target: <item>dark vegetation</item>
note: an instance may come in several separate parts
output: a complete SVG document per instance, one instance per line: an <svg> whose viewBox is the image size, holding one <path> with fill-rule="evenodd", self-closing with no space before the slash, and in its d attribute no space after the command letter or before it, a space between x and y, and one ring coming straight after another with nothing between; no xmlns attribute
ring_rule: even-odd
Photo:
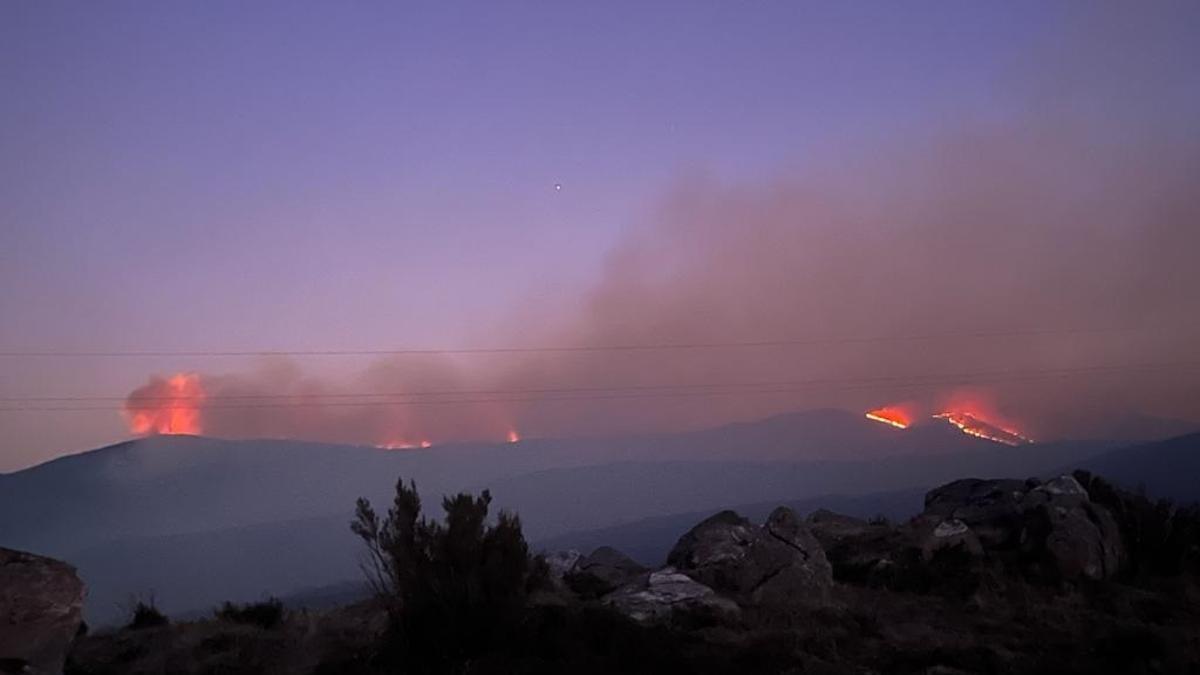
<svg viewBox="0 0 1200 675"><path fill-rule="evenodd" d="M218 609L214 613L215 618L226 621L257 626L266 629L272 629L281 624L284 618L284 607L282 601L277 598L272 597L263 601L245 604L238 604L227 601Z"/></svg>
<svg viewBox="0 0 1200 675"><path fill-rule="evenodd" d="M164 626L170 623L169 618L158 609L152 594L147 600L137 598L131 602L130 617L126 627L132 630L139 630Z"/></svg>
<svg viewBox="0 0 1200 675"><path fill-rule="evenodd" d="M553 579L544 560L530 553L516 515L491 516L489 493L444 498L441 522L424 517L415 485L399 482L387 513L380 516L366 500L359 501L352 529L365 543L364 569L378 596L369 602L317 613L288 612L275 600L247 605L227 604L216 612L217 620L93 635L80 641L68 666L68 673L337 673L369 675L388 673L1014 673L1045 672L1200 673L1200 515L1195 507L1178 507L1117 489L1102 479L1082 472L1075 475L1092 500L1108 508L1118 524L1127 550L1120 575L1111 581L1064 583L1023 569L1037 560L981 558L956 545L923 557L918 548L891 548L891 566L862 566L860 551L825 546L837 581L832 602L815 608L750 607L734 618L677 614L670 621L640 624L598 602L566 593ZM895 547L887 533L897 526L876 519L856 547Z"/></svg>
<svg viewBox="0 0 1200 675"><path fill-rule="evenodd" d="M1178 506L1169 500L1151 500L1143 494L1135 494L1120 490L1100 477L1081 470L1074 473L1075 477L1087 490L1091 500L1107 508L1117 521L1125 548L1127 560L1120 577L1126 582L1144 585L1158 579L1186 576L1193 577L1200 576L1200 505Z"/></svg>
<svg viewBox="0 0 1200 675"><path fill-rule="evenodd" d="M365 542L367 553L364 571L388 607L388 627L378 656L382 666L403 667L410 672L453 672L498 651L507 641L509 628L522 622L528 594L544 576L544 564L531 557L517 516L501 512L493 525L487 523L491 497L486 489L478 498L464 493L443 499L444 524L421 517L421 502L414 483L407 485L400 479L392 506L382 520L366 499L359 499L351 529Z"/></svg>

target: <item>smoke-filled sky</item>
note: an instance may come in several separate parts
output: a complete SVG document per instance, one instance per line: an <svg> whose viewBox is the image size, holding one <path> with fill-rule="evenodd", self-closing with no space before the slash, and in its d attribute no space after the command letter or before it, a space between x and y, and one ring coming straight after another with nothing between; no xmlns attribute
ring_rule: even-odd
<svg viewBox="0 0 1200 675"><path fill-rule="evenodd" d="M1103 421L1134 414L1200 421L1200 264L1200 6L1195 3L461 3L38 3L0 6L0 471L13 470L162 424L137 415L164 401L198 403L203 433L233 437L279 436L378 444L692 428L798 408L903 405L925 414L963 400L1042 439L1104 435ZM437 354L242 356L211 352L407 350ZM665 346L671 348L463 353L462 349ZM190 352L186 355L130 356L128 352Z"/></svg>

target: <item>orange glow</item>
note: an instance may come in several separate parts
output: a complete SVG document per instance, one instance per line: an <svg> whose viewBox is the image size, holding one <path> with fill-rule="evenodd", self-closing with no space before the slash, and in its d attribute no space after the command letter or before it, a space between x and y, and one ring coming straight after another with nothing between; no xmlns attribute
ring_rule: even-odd
<svg viewBox="0 0 1200 675"><path fill-rule="evenodd" d="M510 430L507 435L507 443L517 443L522 439L516 430Z"/></svg>
<svg viewBox="0 0 1200 675"><path fill-rule="evenodd" d="M390 450L407 450L420 448L424 449L432 447L432 441L425 439L416 442L401 438L396 440L390 440L376 445L376 448Z"/></svg>
<svg viewBox="0 0 1200 675"><path fill-rule="evenodd" d="M197 435L201 433L200 409L205 398L199 375L194 373L179 373L165 380L158 377L152 378L150 384L140 388L130 395L126 401L125 410L131 431L138 435L161 434L184 434Z"/></svg>
<svg viewBox="0 0 1200 675"><path fill-rule="evenodd" d="M1011 446L1033 443L1034 441L1011 428L998 425L983 419L976 413L958 410L939 413L933 416L936 419L942 419L953 425L965 434Z"/></svg>
<svg viewBox="0 0 1200 675"><path fill-rule="evenodd" d="M892 407L883 407L865 413L865 418L889 425L899 429L907 429L911 423L911 418L909 414L900 408Z"/></svg>

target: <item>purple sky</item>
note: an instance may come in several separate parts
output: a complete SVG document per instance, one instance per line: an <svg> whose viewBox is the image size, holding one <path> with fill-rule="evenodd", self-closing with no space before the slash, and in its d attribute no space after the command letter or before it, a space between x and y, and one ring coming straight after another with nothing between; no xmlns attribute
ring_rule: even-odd
<svg viewBox="0 0 1200 675"><path fill-rule="evenodd" d="M525 343L523 327L568 313L604 273L607 254L650 219L671 187L697 176L723 184L752 186L872 153L875 146L936 137L950 124L1008 124L1036 108L1070 123L1134 139L1148 126L1196 134L1197 5L1115 20L1096 3L1039 3L657 3L8 2L0 12L0 350L198 350L447 347ZM235 370L251 366L234 360L156 359L132 360L0 358L0 396L125 395L154 372ZM116 413L0 413L0 472L122 438L125 426ZM305 366L335 378L364 367L362 360L317 360Z"/></svg>

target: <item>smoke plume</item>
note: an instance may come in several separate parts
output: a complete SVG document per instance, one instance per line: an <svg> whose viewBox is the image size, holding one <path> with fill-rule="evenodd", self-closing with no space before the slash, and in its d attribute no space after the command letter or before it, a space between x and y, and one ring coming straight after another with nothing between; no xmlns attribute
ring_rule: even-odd
<svg viewBox="0 0 1200 675"><path fill-rule="evenodd" d="M294 364L275 363L254 374L205 374L204 429L216 435L286 436L379 443L504 438L512 429L531 436L693 428L811 407L842 407L862 412L895 404L936 414L970 391L973 406L1037 439L1102 435L1118 416L1133 414L1200 421L1200 372L1194 359L1200 284L1200 154L1194 121L1180 114L1179 82L1163 74L1174 53L1160 48L1164 26L1105 16L1053 50L1055 68L1038 63L1014 90L1025 111L965 122L933 134L899 138L865 152L808 161L803 168L751 185L700 173L682 176L638 228L608 256L603 275L570 312L506 327L486 344L533 345L665 346L659 349L511 354L503 358L411 356L380 360L355 379L335 384L305 375ZM367 405L401 399L357 394L408 394L405 405ZM709 347L703 345L779 341L791 344ZM262 395L290 397L251 406Z"/></svg>

